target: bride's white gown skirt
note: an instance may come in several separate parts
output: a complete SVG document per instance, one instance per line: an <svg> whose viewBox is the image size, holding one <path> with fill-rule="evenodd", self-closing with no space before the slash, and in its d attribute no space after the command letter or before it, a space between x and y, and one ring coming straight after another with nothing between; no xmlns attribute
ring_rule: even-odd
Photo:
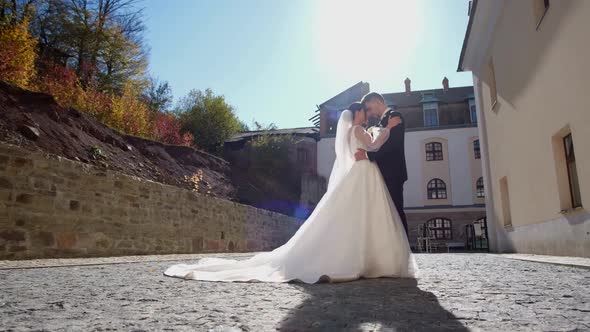
<svg viewBox="0 0 590 332"><path fill-rule="evenodd" d="M354 280L362 277L366 278L389 277L411 278L415 276L415 265L404 229L379 170L374 164L368 161L361 161L355 163L345 178L323 197L312 214L303 224L297 232L287 243L271 252L262 253L246 260L235 260L212 258L206 258L193 265L181 264L175 265L164 271L167 276L198 280L231 282L239 281L286 282L295 280L307 283L317 283L320 279L334 282Z"/></svg>

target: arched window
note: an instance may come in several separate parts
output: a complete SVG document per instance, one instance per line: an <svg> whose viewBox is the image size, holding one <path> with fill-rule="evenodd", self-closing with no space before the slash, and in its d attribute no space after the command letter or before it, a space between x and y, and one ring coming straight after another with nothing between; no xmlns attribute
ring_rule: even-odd
<svg viewBox="0 0 590 332"><path fill-rule="evenodd" d="M482 198L485 197L484 184L483 177L481 177L477 180L476 185L476 195L478 198Z"/></svg>
<svg viewBox="0 0 590 332"><path fill-rule="evenodd" d="M479 139L478 139L473 142L474 153L475 159L480 159L481 157L480 147L480 143Z"/></svg>
<svg viewBox="0 0 590 332"><path fill-rule="evenodd" d="M439 142L431 142L433 143L428 143L425 145L426 149L426 160L429 161L434 161L443 160L443 155L442 144Z"/></svg>
<svg viewBox="0 0 590 332"><path fill-rule="evenodd" d="M452 239L452 224L451 220L444 218L434 218L427 221L427 226L430 231L430 235L437 239L448 239L448 240Z"/></svg>
<svg viewBox="0 0 590 332"><path fill-rule="evenodd" d="M446 185L444 181L440 179L433 179L427 184L428 199L447 199L447 194Z"/></svg>

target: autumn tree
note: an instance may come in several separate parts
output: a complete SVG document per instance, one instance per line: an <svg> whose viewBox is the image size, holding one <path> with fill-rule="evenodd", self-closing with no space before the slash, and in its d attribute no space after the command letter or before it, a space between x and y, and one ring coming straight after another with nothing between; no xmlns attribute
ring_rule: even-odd
<svg viewBox="0 0 590 332"><path fill-rule="evenodd" d="M0 0L0 79L21 87L30 87L31 83L35 76L36 72L35 64L37 57L37 39L32 36L29 30L29 25L30 19L34 11L34 6L35 0L30 0L24 1L18 0Z"/></svg>
<svg viewBox="0 0 590 332"><path fill-rule="evenodd" d="M181 127L182 127L181 123L175 114L171 113L159 113L154 120L154 138L164 143L176 145L193 146L193 135L185 131L183 134Z"/></svg>
<svg viewBox="0 0 590 332"><path fill-rule="evenodd" d="M40 0L0 0L0 20L4 23L11 25L17 25L17 24L30 19L35 11L35 6Z"/></svg>
<svg viewBox="0 0 590 332"><path fill-rule="evenodd" d="M241 123L235 114L233 107L227 103L224 96L220 95L215 95L211 89L204 90L206 91L193 90L186 96L180 100L179 104L175 111L178 115L182 124L182 130L189 132L194 136L195 145L210 152L219 152L222 146L224 141L240 131L242 127Z"/></svg>
<svg viewBox="0 0 590 332"><path fill-rule="evenodd" d="M142 40L145 29L142 16L142 9L138 7L139 0L45 0L36 7L38 11L35 30L39 37L42 58L74 68L84 88L97 81L99 90L121 94L126 85L134 85L134 89L147 85L146 71L147 65L147 48Z"/></svg>
<svg viewBox="0 0 590 332"><path fill-rule="evenodd" d="M123 94L119 95L113 95L111 99L112 108L110 109L110 113L104 120L105 123L118 130L128 134L143 137L149 137L151 134L148 105L139 97L140 91L136 90L134 86L128 85L123 88Z"/></svg>
<svg viewBox="0 0 590 332"><path fill-rule="evenodd" d="M0 79L22 87L38 90L51 94L59 104L65 107L72 107L92 115L105 124L124 133L159 140L169 144L194 145L193 134L197 137L197 144L213 152L234 132L247 129L237 119L223 97L214 95L211 91L193 91L183 101L175 114L171 112L173 98L169 84L149 78L147 71L148 61L144 35L143 11L138 5L142 0L0 0Z"/></svg>
<svg viewBox="0 0 590 332"><path fill-rule="evenodd" d="M24 88L28 87L35 76L36 46L37 44L36 39L31 37L28 30L28 21L26 20L15 24L0 24L0 45L3 45L0 49L0 79Z"/></svg>

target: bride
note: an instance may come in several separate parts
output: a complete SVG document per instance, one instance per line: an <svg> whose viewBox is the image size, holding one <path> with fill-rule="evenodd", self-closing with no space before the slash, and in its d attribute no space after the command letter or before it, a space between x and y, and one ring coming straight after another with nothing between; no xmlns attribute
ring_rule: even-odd
<svg viewBox="0 0 590 332"><path fill-rule="evenodd" d="M287 243L271 252L260 253L246 260L236 260L213 258L206 258L193 265L179 264L166 269L165 275L187 279L228 282L237 281L283 282L296 281L313 284L319 281L341 282L364 278L393 277L412 278L415 274L415 265L403 225L377 166L366 159L355 163L353 154L360 148L370 151L376 151L389 138L389 130L399 123L390 118L388 126L371 135L363 127L367 122L367 116L360 103L354 103L341 114L338 124L335 143L336 159L330 178L327 191L310 216Z"/></svg>

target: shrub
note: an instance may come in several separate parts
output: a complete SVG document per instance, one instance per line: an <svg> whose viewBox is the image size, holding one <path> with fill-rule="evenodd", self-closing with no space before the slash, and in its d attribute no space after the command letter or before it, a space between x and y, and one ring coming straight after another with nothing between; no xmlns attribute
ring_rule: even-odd
<svg viewBox="0 0 590 332"><path fill-rule="evenodd" d="M179 120L172 114L168 113L161 113L156 116L153 127L154 131L153 135L155 139L168 144L180 145L189 146L193 145L193 136L189 133L181 133L181 124Z"/></svg>

